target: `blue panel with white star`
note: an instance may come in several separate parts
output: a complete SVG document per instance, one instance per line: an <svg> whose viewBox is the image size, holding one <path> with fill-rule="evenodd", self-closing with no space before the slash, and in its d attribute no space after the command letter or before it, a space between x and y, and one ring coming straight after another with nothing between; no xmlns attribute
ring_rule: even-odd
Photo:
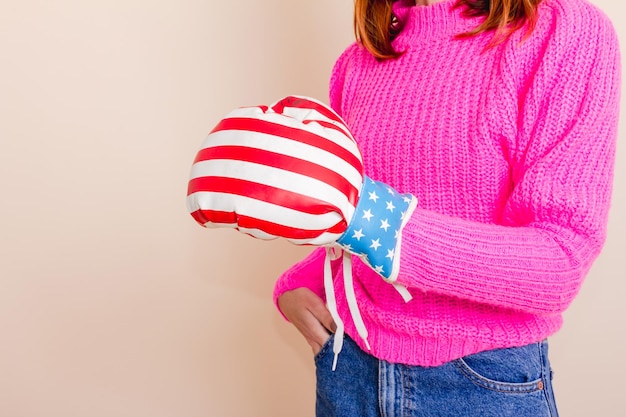
<svg viewBox="0 0 626 417"><path fill-rule="evenodd" d="M386 184L365 177L363 187L354 215L347 229L337 241L343 249L357 255L385 279L395 279L398 272L394 270L400 262L393 262L400 251L399 245L402 228L405 222L405 217L410 216L416 204L415 197L410 194L401 194Z"/></svg>

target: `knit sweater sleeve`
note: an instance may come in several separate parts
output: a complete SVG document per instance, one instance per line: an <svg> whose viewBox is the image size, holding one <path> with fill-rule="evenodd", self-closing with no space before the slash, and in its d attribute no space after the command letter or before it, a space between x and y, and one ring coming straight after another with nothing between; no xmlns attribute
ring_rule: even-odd
<svg viewBox="0 0 626 417"><path fill-rule="evenodd" d="M593 9L588 13L564 17L561 25L557 20L548 39L532 40L509 55L504 69L510 73L511 103L499 116L509 125L510 136L504 139L513 179L511 189L501 221L496 224L484 224L417 209L404 230L399 283L415 290L436 292L492 305L539 314L552 314L564 311L573 300L605 240L612 185L619 108L620 70L618 42L612 25L602 13ZM537 55L535 67L519 76L524 50Z"/></svg>
<svg viewBox="0 0 626 417"><path fill-rule="evenodd" d="M275 283L273 297L276 307L280 310L278 303L278 299L284 292L300 288L308 288L320 297L325 300L325 295L323 281L323 273L325 254L324 248L316 248L306 257L285 271L278 279Z"/></svg>

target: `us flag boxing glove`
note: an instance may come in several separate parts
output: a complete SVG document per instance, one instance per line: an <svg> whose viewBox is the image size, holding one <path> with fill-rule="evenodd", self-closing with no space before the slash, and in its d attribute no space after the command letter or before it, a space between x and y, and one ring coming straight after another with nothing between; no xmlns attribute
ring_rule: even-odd
<svg viewBox="0 0 626 417"><path fill-rule="evenodd" d="M355 140L343 120L329 107L314 99L298 96L288 96L269 106L242 107L234 110L223 118L208 135L197 154L192 166L187 195L187 208L194 219L204 227L230 227L259 239L283 238L297 245L325 246L327 251L325 267L325 287L329 308L338 326L338 333L343 332L343 325L337 313L329 261L343 255L345 287L352 317L367 347L367 335L354 297L349 253L358 256L385 280L393 284L398 276L402 230L418 201L412 194L401 194L386 184L372 180L364 174L362 157ZM394 284L405 300L411 299L407 290ZM335 337L335 356L341 349L341 337Z"/></svg>

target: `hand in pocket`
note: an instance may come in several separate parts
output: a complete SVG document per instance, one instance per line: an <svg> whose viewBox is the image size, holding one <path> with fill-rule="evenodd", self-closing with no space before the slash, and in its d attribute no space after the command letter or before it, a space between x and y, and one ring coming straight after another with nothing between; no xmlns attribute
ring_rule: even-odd
<svg viewBox="0 0 626 417"><path fill-rule="evenodd" d="M287 319L291 322L304 337L312 349L314 356L318 353L329 338L331 334L337 329L329 311L320 297L307 288L299 288L294 290L288 291L281 295L278 300L278 306Z"/></svg>

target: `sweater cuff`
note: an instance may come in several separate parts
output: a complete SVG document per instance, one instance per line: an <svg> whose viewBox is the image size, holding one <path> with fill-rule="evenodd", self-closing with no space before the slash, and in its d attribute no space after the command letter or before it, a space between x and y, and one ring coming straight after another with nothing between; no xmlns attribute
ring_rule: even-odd
<svg viewBox="0 0 626 417"><path fill-rule="evenodd" d="M275 284L273 295L273 300L276 307L283 317L288 320L281 310L278 304L278 298L285 292L299 288L307 288L313 292L326 302L323 280L323 273L325 254L325 249L321 247L317 248L301 261L297 263L283 273L278 279Z"/></svg>

